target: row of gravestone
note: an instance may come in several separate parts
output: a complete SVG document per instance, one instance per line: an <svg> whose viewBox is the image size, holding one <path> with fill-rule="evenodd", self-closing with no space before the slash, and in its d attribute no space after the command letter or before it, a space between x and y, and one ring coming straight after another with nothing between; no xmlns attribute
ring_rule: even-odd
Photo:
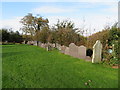
<svg viewBox="0 0 120 90"><path fill-rule="evenodd" d="M63 53L67 55L69 55L73 57L81 59L90 60L91 62L91 58L88 56L86 56L86 47L82 45L83 46L77 46L73 43L72 43L68 46L70 47L63 46L65 45L61 46L61 53Z"/></svg>
<svg viewBox="0 0 120 90"><path fill-rule="evenodd" d="M92 60L88 55L87 57L86 54L86 47L82 45L83 46L77 46L73 43L70 44L69 47L63 46L65 45L61 46L60 44L55 44L49 43L45 44L40 42L38 42L38 46L42 47L42 48L46 48L48 52L49 51L53 49L51 48L58 48L56 49L60 50L60 52L65 54L68 55L73 56L73 57L87 60L91 61L91 59L93 64L94 63L99 63L101 60L102 49L102 45L100 41L98 40L97 40L93 47L93 51ZM28 41L27 44L32 45L33 45L37 46L37 41Z"/></svg>
<svg viewBox="0 0 120 90"><path fill-rule="evenodd" d="M37 41L23 41L22 44L34 45L37 46Z"/></svg>
<svg viewBox="0 0 120 90"><path fill-rule="evenodd" d="M44 43L46 44L42 43L39 43L38 46L39 46L46 49L48 51L54 50L52 49L54 48L58 48L56 49L61 50L61 45L57 43L56 44L52 43L54 44L50 43Z"/></svg>
<svg viewBox="0 0 120 90"><path fill-rule="evenodd" d="M86 56L86 47L84 46L77 46L73 43L70 44L69 47L63 46L65 45L61 46L60 44L56 43L56 45L51 43L46 43L48 44L44 43L46 44L39 42L38 43L38 47L39 46L46 49L48 51L52 50L52 48L58 48L56 49L60 50L60 52L65 54L68 55L73 56L73 57L87 60L91 60L92 59L88 56ZM33 45L37 46L37 41L28 41L27 44L32 45Z"/></svg>
<svg viewBox="0 0 120 90"><path fill-rule="evenodd" d="M37 45L37 41L28 41L26 44L31 45L39 46L43 48L47 49L47 51L49 51L56 47L58 47L58 45L60 44L55 44L57 45L50 43L42 43L39 41L38 40L38 45ZM25 41L22 43L25 44L25 43ZM58 48L58 49L59 49L60 48Z"/></svg>
<svg viewBox="0 0 120 90"><path fill-rule="evenodd" d="M73 43L72 43L68 46L70 47L62 46L61 48L61 52L68 55L78 58L87 60L91 60L91 58L88 56L86 56L86 47L84 46L78 46L80 47L77 46ZM100 41L101 40L97 40L95 44L93 46L93 53L92 58L92 63L100 63L102 59L102 45Z"/></svg>

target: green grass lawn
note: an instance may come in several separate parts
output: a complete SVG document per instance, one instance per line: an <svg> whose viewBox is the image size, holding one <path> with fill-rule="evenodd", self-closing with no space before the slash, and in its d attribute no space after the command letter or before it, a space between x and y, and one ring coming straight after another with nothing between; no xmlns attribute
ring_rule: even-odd
<svg viewBox="0 0 120 90"><path fill-rule="evenodd" d="M2 74L3 84L2 82L3 88L90 88L118 88L118 69L114 69L110 67L103 66L102 64L92 64L91 62L87 62L81 59L74 58L70 56L66 55L63 54L56 50L52 51L47 51L44 49L36 46L24 45L3 45L2 48L2 61L3 69ZM89 79L93 81L88 84L90 85L85 85L86 81L87 83Z"/></svg>

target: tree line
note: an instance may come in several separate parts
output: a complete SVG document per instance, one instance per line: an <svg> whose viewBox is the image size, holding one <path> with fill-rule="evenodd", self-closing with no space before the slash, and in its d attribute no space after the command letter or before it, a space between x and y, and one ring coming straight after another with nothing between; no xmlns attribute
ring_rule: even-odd
<svg viewBox="0 0 120 90"><path fill-rule="evenodd" d="M27 41L33 40L35 41L39 41L43 43L48 43L46 42L55 43L59 43L59 44L68 46L70 43L74 43L78 46L83 45L87 46L87 47L92 49L92 47L96 41L97 40L99 39L102 43L104 48L107 42L110 46L113 40L119 37L119 33L120 33L117 27L115 26L111 28L110 27L96 33L92 34L92 35L87 37L83 36L83 34L85 31L84 29L82 30L78 28L75 28L75 24L72 21L66 20L61 21L58 19L57 23L50 27L49 24L49 20L46 18L44 18L39 15L33 16L32 13L28 13L27 15L23 17L20 21L23 25L24 26L19 29L24 33L21 36L20 33L18 31L14 32L12 30L8 31L7 29L1 29L2 35L2 41L15 42L19 42L24 40ZM116 37L115 33L116 34L117 34L117 37ZM108 41L108 42L105 41L109 40ZM111 34L113 33L115 34Z"/></svg>
<svg viewBox="0 0 120 90"><path fill-rule="evenodd" d="M5 29L1 29L0 32L0 36L2 36L2 42L8 42L17 43L21 43L23 40L22 34L21 36L20 33L17 31L15 32L11 30Z"/></svg>
<svg viewBox="0 0 120 90"><path fill-rule="evenodd" d="M86 41L86 37L83 36L79 34L78 30L80 29L76 28L75 27L75 26L73 22L68 20L64 20L62 21L58 20L57 23L56 25L55 23L55 25L51 27L48 25L49 21L48 19L44 19L43 17L39 16L33 16L30 12L29 14L23 17L20 22L24 25L23 26L21 29L23 33L24 31L24 37L28 39L28 35L29 37L29 39L37 41L41 41L43 43L48 43L46 42L55 43L59 43L59 44L68 46L71 43L75 43L77 45L85 45Z"/></svg>
<svg viewBox="0 0 120 90"><path fill-rule="evenodd" d="M91 35L92 36L87 37L83 36L83 32L85 32L84 28L83 30L82 30L78 28L75 28L75 24L71 21L67 20L60 21L59 18L56 25L55 23L55 25L51 27L48 25L49 21L47 18L45 19L42 17L38 15L37 16L33 16L30 12L29 14L23 17L20 22L24 25L23 26L21 29L23 33L24 31L24 38L25 36L28 40L32 39L31 40L41 41L43 43L48 43L46 42L55 43L59 43L59 44L68 46L70 43L74 43L79 46L80 45L84 45L90 48L92 48L92 47L95 42L95 41L99 39L102 43L104 48L106 44L107 39L109 44L110 45L113 39L111 39L117 37L111 33L113 33L113 32L119 36L119 31L117 27L116 28L116 24L115 26L106 28L101 31L98 32Z"/></svg>

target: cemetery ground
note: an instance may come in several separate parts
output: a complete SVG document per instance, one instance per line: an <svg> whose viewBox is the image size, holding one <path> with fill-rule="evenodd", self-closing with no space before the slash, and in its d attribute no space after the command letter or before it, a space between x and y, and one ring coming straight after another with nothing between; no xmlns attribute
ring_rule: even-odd
<svg viewBox="0 0 120 90"><path fill-rule="evenodd" d="M2 65L3 69L2 74L3 83L2 81L3 88L117 88L118 86L118 69L114 69L108 66L101 64L93 64L84 60L71 57L72 56L65 55L61 53L57 50L50 51L46 51L45 49L35 46L27 45L3 45L2 48Z"/></svg>

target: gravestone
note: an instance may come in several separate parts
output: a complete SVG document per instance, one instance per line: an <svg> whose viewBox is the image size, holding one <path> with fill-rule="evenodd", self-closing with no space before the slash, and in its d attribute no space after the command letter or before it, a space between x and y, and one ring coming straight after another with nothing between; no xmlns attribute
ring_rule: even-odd
<svg viewBox="0 0 120 90"><path fill-rule="evenodd" d="M59 50L61 50L61 45L57 43L56 44L56 48Z"/></svg>
<svg viewBox="0 0 120 90"><path fill-rule="evenodd" d="M49 45L45 43L44 46L44 48L47 48L48 46Z"/></svg>
<svg viewBox="0 0 120 90"><path fill-rule="evenodd" d="M52 44L53 48L55 48L55 43Z"/></svg>
<svg viewBox="0 0 120 90"><path fill-rule="evenodd" d="M61 50L61 44L58 48L58 50Z"/></svg>
<svg viewBox="0 0 120 90"><path fill-rule="evenodd" d="M65 53L66 46L62 45L64 46L61 46L61 53Z"/></svg>
<svg viewBox="0 0 120 90"><path fill-rule="evenodd" d="M30 41L28 41L27 44L30 45Z"/></svg>
<svg viewBox="0 0 120 90"><path fill-rule="evenodd" d="M61 44L58 48L58 50L61 50Z"/></svg>
<svg viewBox="0 0 120 90"><path fill-rule="evenodd" d="M44 48L45 48L45 46L42 42L41 47Z"/></svg>
<svg viewBox="0 0 120 90"><path fill-rule="evenodd" d="M78 51L78 46L77 46L73 43L72 42L69 46L69 55L74 57L79 58Z"/></svg>
<svg viewBox="0 0 120 90"><path fill-rule="evenodd" d="M54 46L51 42L50 45L53 49L54 47Z"/></svg>
<svg viewBox="0 0 120 90"><path fill-rule="evenodd" d="M56 47L58 50L59 45L60 44L56 43Z"/></svg>
<svg viewBox="0 0 120 90"><path fill-rule="evenodd" d="M46 47L47 51L51 51L52 49L53 48L49 45Z"/></svg>
<svg viewBox="0 0 120 90"><path fill-rule="evenodd" d="M69 55L69 47L66 47L65 52L66 55Z"/></svg>
<svg viewBox="0 0 120 90"><path fill-rule="evenodd" d="M85 59L86 55L86 47L82 45L83 46L79 46L78 49L78 54L80 59Z"/></svg>
<svg viewBox="0 0 120 90"><path fill-rule="evenodd" d="M42 43L39 41L38 44L39 47L40 45L40 48Z"/></svg>
<svg viewBox="0 0 120 90"><path fill-rule="evenodd" d="M97 40L93 47L93 52L92 63L99 63L101 60L102 49L102 45L100 41L98 40Z"/></svg>
<svg viewBox="0 0 120 90"><path fill-rule="evenodd" d="M34 44L33 45L37 46L37 41L33 41Z"/></svg>
<svg viewBox="0 0 120 90"><path fill-rule="evenodd" d="M28 41L27 44L32 45L33 45L33 41Z"/></svg>

